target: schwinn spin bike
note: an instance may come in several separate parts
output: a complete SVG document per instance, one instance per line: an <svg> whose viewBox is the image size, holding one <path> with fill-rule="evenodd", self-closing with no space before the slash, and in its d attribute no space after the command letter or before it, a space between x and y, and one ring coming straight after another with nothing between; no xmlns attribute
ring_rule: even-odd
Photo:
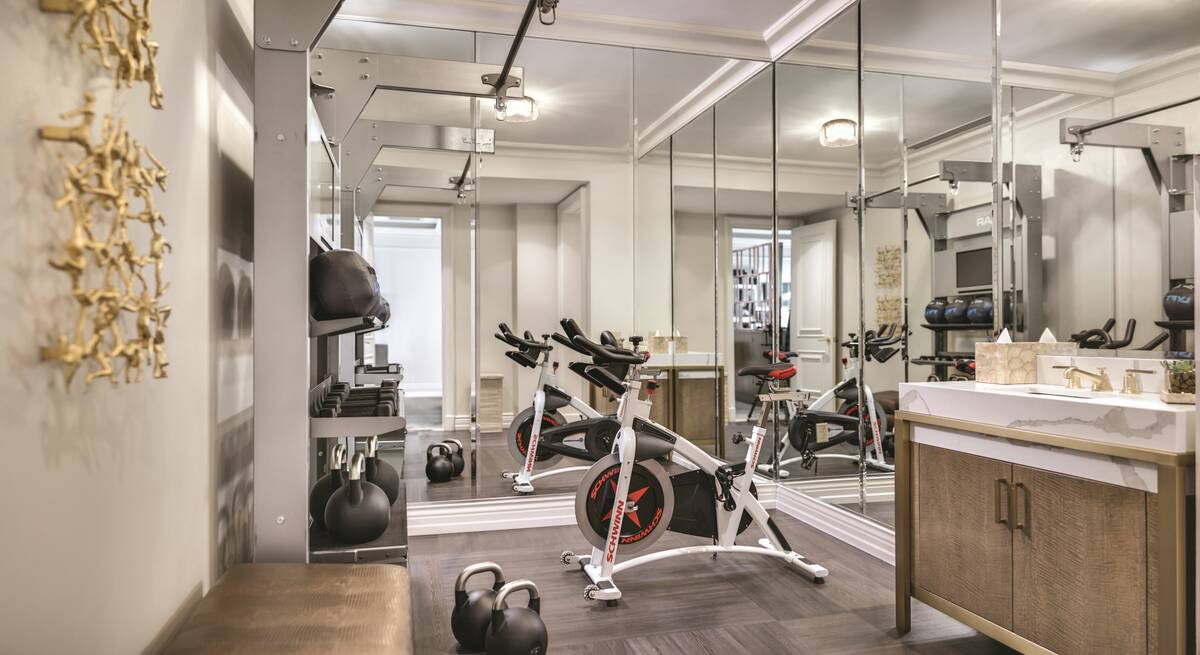
<svg viewBox="0 0 1200 655"><path fill-rule="evenodd" d="M814 582L823 582L829 571L795 552L755 496L751 479L766 435L766 411L750 434L745 460L733 464L715 458L681 436L648 419L656 381L645 381L646 399L640 398L644 386L639 373L646 360L644 354L636 351L638 341L632 339L634 351L598 344L578 334L572 341L593 356L592 374L614 393L622 394L618 411L620 428L612 453L593 464L583 478L576 495L576 521L592 549L589 555L577 555L567 550L561 557L563 564L578 564L591 583L585 587L584 598L614 603L622 596L613 576L640 565L678 556L698 554L755 554L780 559ZM618 563L618 553L638 552L648 547L668 530L711 539L712 543L659 551ZM691 466L690 470L670 476L656 459L672 454ZM735 544L737 536L754 523L766 536L755 546ZM623 380L603 367L617 363L629 367ZM766 394L763 402L778 402L784 394Z"/></svg>
<svg viewBox="0 0 1200 655"><path fill-rule="evenodd" d="M532 405L515 416L506 431L505 437L510 453L523 467L517 471L503 471L503 479L513 481L513 491L524 495L534 492L534 480L560 474L587 470L590 465L550 468L566 457L594 462L610 452L620 424L613 416L603 415L559 386L557 378L558 361L551 362L550 338L582 354L587 354L572 343L569 337L582 332L573 319L562 319L561 324L566 334L543 335L543 340L539 342L527 330L522 338L516 336L506 324L501 323L496 338L516 349L504 354L523 367L540 369ZM568 368L595 384L587 370L590 365L584 362L572 362ZM567 407L575 409L584 418L570 422L558 411ZM616 339L607 331L602 339L611 346L616 344Z"/></svg>

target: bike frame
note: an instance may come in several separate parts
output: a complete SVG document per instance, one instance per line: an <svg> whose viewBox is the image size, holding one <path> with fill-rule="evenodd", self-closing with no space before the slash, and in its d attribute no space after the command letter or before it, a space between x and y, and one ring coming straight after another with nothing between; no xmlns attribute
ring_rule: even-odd
<svg viewBox="0 0 1200 655"><path fill-rule="evenodd" d="M564 467L534 473L540 436L540 432L546 404L546 389L551 388L569 397L568 406L574 409L586 418L601 418L601 414L590 406L559 387L557 375L558 362L551 362L552 350L545 350L539 365L539 377L533 400L534 414L524 463L521 470L514 473L506 472L501 475L506 479L513 479L514 490L520 493L531 493L534 489L531 483L536 479L568 472L587 470L591 465Z"/></svg>
<svg viewBox="0 0 1200 655"><path fill-rule="evenodd" d="M792 551L770 523L770 517L757 499L749 491L758 458L768 433L762 421L754 427L747 448L744 473L734 478L730 491L736 506L733 511L726 510L721 502L716 501L717 525L717 543L712 545L682 547L643 555L617 564L620 535L635 458L637 436L633 427L635 420L645 421L674 438L673 451L707 474L715 476L718 469L728 463L715 458L683 437L650 420L649 415L652 402L639 399L642 384L639 377L641 367L634 365L617 409L621 427L614 444L621 466L606 543L604 549L593 547L590 556L578 557L564 555L564 563L578 563L595 588L585 593L589 599L615 601L622 595L612 578L616 573L656 561L684 555L711 553L757 554L781 559L794 566L810 580L820 580L828 575L828 570L809 561L801 555ZM756 546L742 546L734 544L744 511L748 513L766 536Z"/></svg>

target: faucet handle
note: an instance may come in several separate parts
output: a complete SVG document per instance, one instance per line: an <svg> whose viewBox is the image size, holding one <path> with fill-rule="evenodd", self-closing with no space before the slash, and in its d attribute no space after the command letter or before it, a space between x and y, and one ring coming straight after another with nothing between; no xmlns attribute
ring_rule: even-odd
<svg viewBox="0 0 1200 655"><path fill-rule="evenodd" d="M1121 394L1134 395L1142 393L1143 389L1139 375L1149 374L1153 374L1154 371L1142 369L1127 369L1125 372Z"/></svg>

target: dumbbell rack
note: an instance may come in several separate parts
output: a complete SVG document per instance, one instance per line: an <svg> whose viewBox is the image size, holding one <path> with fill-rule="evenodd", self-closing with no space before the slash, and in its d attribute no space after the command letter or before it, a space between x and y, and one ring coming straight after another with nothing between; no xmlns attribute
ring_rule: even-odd
<svg viewBox="0 0 1200 655"><path fill-rule="evenodd" d="M387 530L377 539L361 544L347 545L337 541L326 531L309 525L308 532L309 562L348 563L367 561L407 564L407 520L405 487L401 483L400 494L393 506ZM397 416L334 417L330 418L310 417L310 437L318 442L314 468L316 475L323 475L328 468L327 454L333 444L340 441L351 454L361 438L375 436L384 441L403 443L406 431L403 390L397 389L398 399ZM309 406L315 406L328 395L334 381L332 377L327 377L309 391Z"/></svg>
<svg viewBox="0 0 1200 655"><path fill-rule="evenodd" d="M910 360L911 364L933 366L934 374L941 380L949 380L949 369L955 365L957 359L974 359L974 353L949 351L948 333L959 331L991 331L991 324L969 323L941 323L937 324L922 324L922 328L933 331L934 341L933 355L929 357L920 357Z"/></svg>

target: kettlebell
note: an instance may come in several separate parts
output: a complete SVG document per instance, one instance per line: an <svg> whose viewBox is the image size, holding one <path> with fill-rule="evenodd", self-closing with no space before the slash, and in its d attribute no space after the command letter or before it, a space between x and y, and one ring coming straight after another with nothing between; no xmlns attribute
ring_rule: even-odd
<svg viewBox="0 0 1200 655"><path fill-rule="evenodd" d="M318 479L310 490L309 509L313 525L320 529L325 529L324 515L325 509L332 494L346 482L346 475L343 469L345 462L345 447L339 443L330 450L329 467L329 472Z"/></svg>
<svg viewBox="0 0 1200 655"><path fill-rule="evenodd" d="M947 304L944 311L944 322L953 324L966 322L966 315L968 304L965 298L959 297L948 303Z"/></svg>
<svg viewBox="0 0 1200 655"><path fill-rule="evenodd" d="M453 476L453 463L451 459L451 448L444 443L431 444L427 449L427 462L425 468L426 475L429 481L435 483L448 482ZM438 448L442 453L436 455L433 451Z"/></svg>
<svg viewBox="0 0 1200 655"><path fill-rule="evenodd" d="M536 585L528 580L518 580L503 586L496 595L491 615L491 621L485 641L485 652L489 655L541 655L546 652L548 645L548 635L546 627L540 615L540 601ZM511 608L507 606L507 597L512 593L523 589L529 592L529 602L527 607Z"/></svg>
<svg viewBox="0 0 1200 655"><path fill-rule="evenodd" d="M945 299L937 298L927 304L924 310L924 316L926 321L930 324L937 324L941 323L945 320L944 315L947 303Z"/></svg>
<svg viewBox="0 0 1200 655"><path fill-rule="evenodd" d="M454 590L455 603L451 616L451 629L456 639L467 651L483 651L485 639L492 617L492 612L496 594L505 584L501 567L493 562L482 562L468 566L461 572L456 580ZM495 580L491 589L466 590L467 581L475 575L484 572L491 572Z"/></svg>
<svg viewBox="0 0 1200 655"><path fill-rule="evenodd" d="M1182 283L1170 289L1164 297L1163 306L1167 319L1175 321L1193 319L1194 315L1193 309L1194 291L1194 285L1190 283Z"/></svg>
<svg viewBox="0 0 1200 655"><path fill-rule="evenodd" d="M399 497L400 483L400 478L398 473L392 465L378 457L378 440L377 436L371 436L367 441L367 447L365 465L365 480L380 487L387 496L390 504L394 504Z"/></svg>
<svg viewBox="0 0 1200 655"><path fill-rule="evenodd" d="M448 446L452 447L450 458L453 465L453 477L459 477L465 468L464 449L462 442L456 439L448 439L442 442Z"/></svg>
<svg viewBox="0 0 1200 655"><path fill-rule="evenodd" d="M978 296L971 302L966 311L966 317L969 322L974 323L988 323L992 322L994 315L994 306L993 299L989 296Z"/></svg>
<svg viewBox="0 0 1200 655"><path fill-rule="evenodd" d="M343 543L354 544L364 543L378 538L385 532L389 524L391 504L383 490L376 485L362 479L365 463L365 456L360 452L354 454L347 483L333 493L325 509L325 524L334 537Z"/></svg>

